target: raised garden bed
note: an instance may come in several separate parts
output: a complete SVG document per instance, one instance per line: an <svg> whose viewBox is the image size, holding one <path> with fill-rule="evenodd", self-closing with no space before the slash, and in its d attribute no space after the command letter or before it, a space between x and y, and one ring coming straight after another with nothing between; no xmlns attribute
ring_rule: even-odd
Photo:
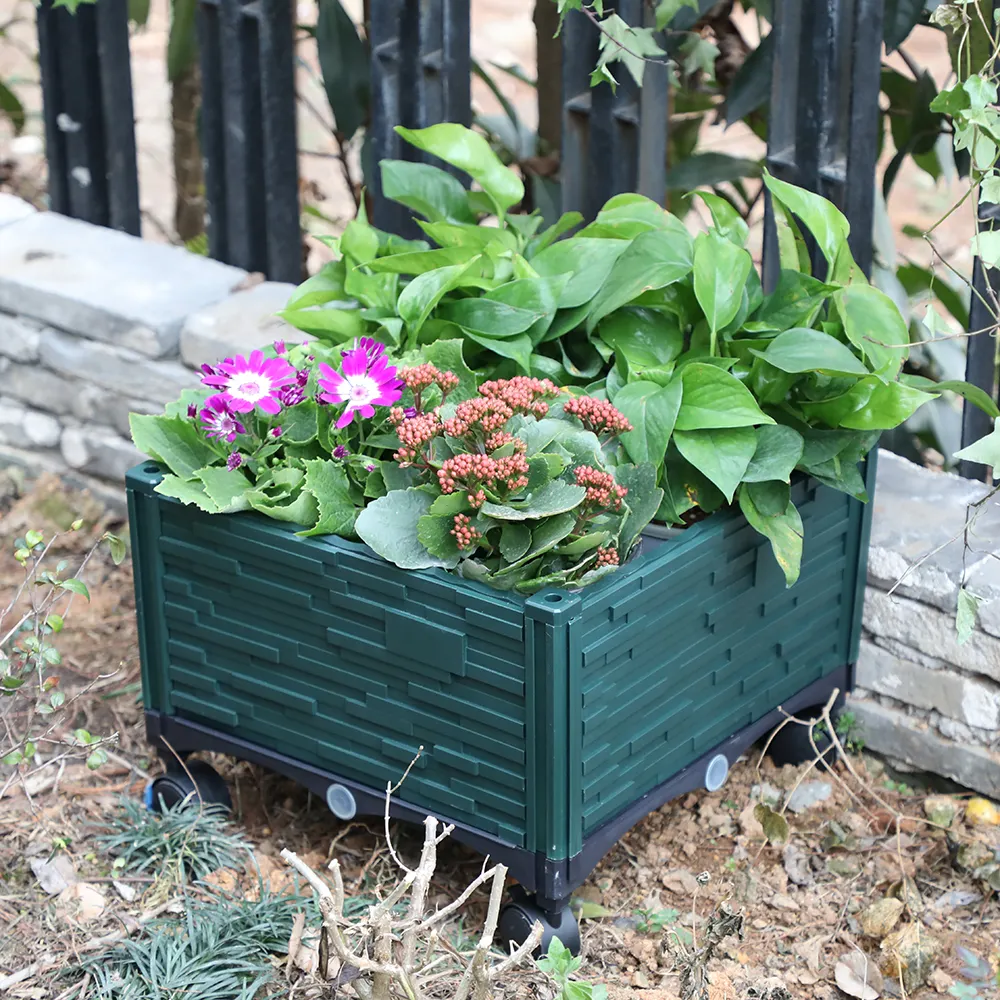
<svg viewBox="0 0 1000 1000"><path fill-rule="evenodd" d="M581 591L546 589L526 598L437 571L402 572L363 545L332 536L306 538L261 514L211 515L154 492L161 468L151 462L131 470L127 479L148 737L161 750L225 752L283 773L322 795L339 818L383 812L386 782L396 782L419 749L424 750L391 805L394 816L419 822L428 812L456 824L454 837L506 864L536 902L521 901L504 913L509 938L539 914L566 941L576 935L567 899L624 831L664 801L704 784L718 785L735 759L782 718L778 706L794 713L825 702L834 688L849 688L859 639L871 507L802 476L791 489L806 530L801 579L790 589L765 540L733 509L721 511L666 541L645 536L641 552L617 572ZM867 468L869 492L874 485L874 452Z"/></svg>

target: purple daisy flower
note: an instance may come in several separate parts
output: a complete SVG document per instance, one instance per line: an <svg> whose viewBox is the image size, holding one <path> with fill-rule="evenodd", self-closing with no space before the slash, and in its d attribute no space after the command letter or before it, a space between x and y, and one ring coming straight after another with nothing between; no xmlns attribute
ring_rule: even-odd
<svg viewBox="0 0 1000 1000"><path fill-rule="evenodd" d="M227 468L229 471L233 471L239 468L242 464L242 455L238 452L233 452L229 457L227 461Z"/></svg>
<svg viewBox="0 0 1000 1000"><path fill-rule="evenodd" d="M308 369L296 370L295 378L296 384L301 387L305 387L308 382L310 373Z"/></svg>
<svg viewBox="0 0 1000 1000"><path fill-rule="evenodd" d="M283 388L278 395L279 400L284 407L291 407L297 405L303 401L304 397L304 391L299 385L290 385Z"/></svg>
<svg viewBox="0 0 1000 1000"><path fill-rule="evenodd" d="M333 458L342 459L347 457L351 454L349 450L346 446L341 444L335 447L332 452Z"/></svg>
<svg viewBox="0 0 1000 1000"><path fill-rule="evenodd" d="M360 339L356 337L350 349L341 351L342 357L346 358L348 354L361 350L367 358L369 368L380 357L385 353L385 346L373 338L365 337L361 337Z"/></svg>
<svg viewBox="0 0 1000 1000"><path fill-rule="evenodd" d="M244 426L231 411L226 398L223 394L217 394L206 399L205 406L200 412L200 418L207 436L232 443L237 435L246 433Z"/></svg>
<svg viewBox="0 0 1000 1000"><path fill-rule="evenodd" d="M276 354L281 355L285 354L286 350L286 342L282 339L278 339L273 342L273 347Z"/></svg>
<svg viewBox="0 0 1000 1000"><path fill-rule="evenodd" d="M396 375L396 368L389 365L382 353L384 347L380 345L374 362L370 357L369 348L360 345L345 354L340 374L324 363L319 363L321 397L324 402L347 404L336 425L340 429L350 424L356 411L365 419L375 416L375 406L390 406L401 398L403 385Z"/></svg>
<svg viewBox="0 0 1000 1000"><path fill-rule="evenodd" d="M256 407L266 413L274 415L280 412L281 405L278 396L280 390L295 380L295 368L282 358L266 359L261 351L255 349L248 358L238 354L235 359L228 359L217 366L217 373L202 377L204 383L222 391L231 410L235 412L250 412Z"/></svg>

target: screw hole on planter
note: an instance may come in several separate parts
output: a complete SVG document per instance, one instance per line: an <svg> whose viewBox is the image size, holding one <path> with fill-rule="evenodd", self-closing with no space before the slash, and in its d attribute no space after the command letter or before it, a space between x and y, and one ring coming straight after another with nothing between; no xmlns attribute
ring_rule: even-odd
<svg viewBox="0 0 1000 1000"><path fill-rule="evenodd" d="M561 594L556 593L552 593L545 596L545 601L549 603L558 603L562 601L563 597Z"/></svg>
<svg viewBox="0 0 1000 1000"><path fill-rule="evenodd" d="M159 466L155 463L148 463L145 467L144 471L148 474L154 474L160 471Z"/></svg>

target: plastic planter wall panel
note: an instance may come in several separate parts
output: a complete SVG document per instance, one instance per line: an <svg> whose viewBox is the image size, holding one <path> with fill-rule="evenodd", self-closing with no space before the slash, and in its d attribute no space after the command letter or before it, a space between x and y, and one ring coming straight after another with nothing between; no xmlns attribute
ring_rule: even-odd
<svg viewBox="0 0 1000 1000"><path fill-rule="evenodd" d="M357 783L378 795L425 748L398 796L402 801L544 859L562 861L580 854L589 836L600 841L637 801L816 681L833 675L855 659L868 508L827 488L803 482L793 488L806 536L801 580L789 591L765 541L735 512L718 513L666 543L646 539L642 553L613 575L579 593L551 589L527 598L497 592L442 572L401 572L363 547L334 537L299 539L292 528L255 515L211 516L155 494L159 471L148 464L130 472L128 483L146 709L188 721Z"/></svg>

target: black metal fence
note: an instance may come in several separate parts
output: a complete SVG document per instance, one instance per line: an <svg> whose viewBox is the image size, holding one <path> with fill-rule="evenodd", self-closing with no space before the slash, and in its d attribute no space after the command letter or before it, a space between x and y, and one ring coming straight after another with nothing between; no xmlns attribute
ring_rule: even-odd
<svg viewBox="0 0 1000 1000"><path fill-rule="evenodd" d="M279 280L297 281L301 273L292 8L287 0L199 0L198 28L203 94L201 126L210 255ZM872 263L872 216L879 127L880 56L884 0L773 0L772 78L767 163L774 175L820 193L838 204L850 220L852 253L867 273ZM126 0L105 0L80 7L75 17L43 0L38 18L52 204L54 210L136 234L139 224ZM563 210L577 209L590 218L611 195L633 189L663 203L668 132L668 79L666 66L648 64L642 89L624 72L617 92L588 82L598 54L599 32L583 14L570 14L562 32L562 127L560 181ZM395 135L393 125L421 127L440 121L470 122L470 0L372 0L370 28L372 160L419 156ZM967 378L994 395L994 338L970 337ZM375 225L405 234L410 223L404 209L382 198L377 170L368 182ZM764 248L765 285L776 279L775 235L768 204ZM989 430L989 420L974 407L965 408L963 445ZM618 0L618 12L632 24L650 15L644 0ZM991 322L973 296L971 330ZM983 467L969 466L962 472L978 476ZM977 260L976 282L985 281Z"/></svg>

